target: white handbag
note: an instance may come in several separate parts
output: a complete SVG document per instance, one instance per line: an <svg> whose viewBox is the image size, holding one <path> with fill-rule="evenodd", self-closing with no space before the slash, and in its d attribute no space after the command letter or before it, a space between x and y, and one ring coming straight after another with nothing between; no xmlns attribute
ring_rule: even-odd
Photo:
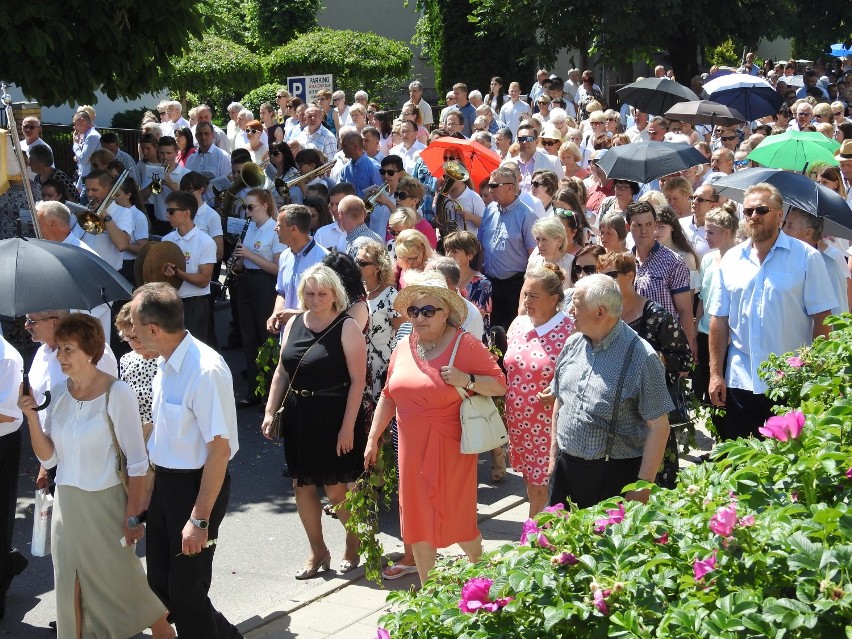
<svg viewBox="0 0 852 639"><path fill-rule="evenodd" d="M464 454L477 454L495 449L506 444L508 440L506 427L491 397L478 394L469 396L463 388L455 386L462 399L460 410L461 433L460 452ZM448 366L453 366L457 350L464 333L460 333L455 343Z"/></svg>
<svg viewBox="0 0 852 639"><path fill-rule="evenodd" d="M53 511L53 503L54 499L48 489L38 489L35 494L35 504L33 522L33 533L31 547L31 554L36 557L45 557L51 555L51 526Z"/></svg>

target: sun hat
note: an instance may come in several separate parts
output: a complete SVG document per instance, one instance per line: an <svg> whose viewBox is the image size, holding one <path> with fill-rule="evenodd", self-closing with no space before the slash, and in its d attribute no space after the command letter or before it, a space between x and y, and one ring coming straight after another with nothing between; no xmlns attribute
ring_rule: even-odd
<svg viewBox="0 0 852 639"><path fill-rule="evenodd" d="M542 139L548 139L562 141L562 135L558 130L553 127L546 127L539 137Z"/></svg>
<svg viewBox="0 0 852 639"><path fill-rule="evenodd" d="M394 309L407 318L407 308L412 305L413 301L423 296L429 295L440 300L449 312L449 319L457 326L461 326L467 318L468 308L461 296L447 287L446 279L438 271L413 272L409 271L406 274L406 286L397 295L394 302Z"/></svg>
<svg viewBox="0 0 852 639"><path fill-rule="evenodd" d="M835 158L838 160L852 160L852 139L843 141L840 147L835 154Z"/></svg>

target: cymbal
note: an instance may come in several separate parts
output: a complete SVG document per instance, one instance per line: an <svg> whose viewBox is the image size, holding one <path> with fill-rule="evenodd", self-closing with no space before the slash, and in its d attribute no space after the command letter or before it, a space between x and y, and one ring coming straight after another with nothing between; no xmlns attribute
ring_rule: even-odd
<svg viewBox="0 0 852 639"><path fill-rule="evenodd" d="M182 286L182 281L176 274L170 277L165 275L163 271L165 264L171 263L183 268L185 264L185 255L178 245L170 241L161 241L159 242L149 242L144 245L137 256L136 277L138 282L140 269L142 276L142 283L159 282L166 282L177 290ZM147 251L144 250L150 246Z"/></svg>

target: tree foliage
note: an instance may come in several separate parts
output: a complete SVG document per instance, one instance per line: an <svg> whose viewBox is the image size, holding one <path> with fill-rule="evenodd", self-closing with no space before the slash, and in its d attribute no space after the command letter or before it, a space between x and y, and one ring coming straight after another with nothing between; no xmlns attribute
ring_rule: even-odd
<svg viewBox="0 0 852 639"><path fill-rule="evenodd" d="M613 5L592 0L577 0L567 3L557 0L470 0L475 7L474 18L485 28L496 25L526 42L525 57L546 64L552 64L560 50L567 48L598 54L603 62L614 67L638 60L648 60L660 51L668 51L676 75L685 81L697 71L698 53L718 45L729 38L756 46L761 38L817 34L825 43L847 38L852 30L852 4L844 0L827 0L819 6L787 0L630 0Z"/></svg>
<svg viewBox="0 0 852 639"><path fill-rule="evenodd" d="M317 28L317 15L321 8L321 0L288 0L284 2L277 0L253 0L247 4L251 20L257 30L259 44L268 50L285 44L297 36Z"/></svg>
<svg viewBox="0 0 852 639"><path fill-rule="evenodd" d="M167 86L181 93L191 92L197 95L199 99L215 107L221 107L225 101L235 99L264 82L264 72L261 59L247 48L230 41L207 33L201 40L191 40L188 54L173 59L173 68L166 78Z"/></svg>
<svg viewBox="0 0 852 639"><path fill-rule="evenodd" d="M288 76L320 74L333 74L336 86L346 92L350 98L360 88L372 96L388 97L388 91L395 100L398 87L410 78L412 53L405 43L388 39L374 34L343 30L319 29L300 36L285 45L274 50L267 59L267 75L270 80L284 82Z"/></svg>
<svg viewBox="0 0 852 639"><path fill-rule="evenodd" d="M95 101L95 91L99 88L112 99L119 96L134 97L162 87L161 72L169 68L171 58L180 54L186 45L188 37L202 34L203 24L198 4L190 0L160 1L113 0L109 2L84 2L80 0L43 0L39 2L19 2L7 8L0 23L0 39L3 43L3 55L0 59L0 77L21 87L25 95L45 105L59 105L67 102L88 103Z"/></svg>
<svg viewBox="0 0 852 639"><path fill-rule="evenodd" d="M495 75L502 76L507 85L512 80L522 81L533 76L532 59L525 59L525 46L528 39L496 23L479 26L466 18L474 12L475 4L470 0L418 0L417 9L422 13L415 36L415 42L423 46L435 69L436 85L439 95L443 95L455 82L464 81L470 89L479 88L487 92L490 80Z"/></svg>
<svg viewBox="0 0 852 639"><path fill-rule="evenodd" d="M279 83L267 83L253 89L244 95L239 101L243 106L251 111L255 116L259 117L259 113L260 105L267 101L273 108L277 108L275 100L277 91L283 85Z"/></svg>

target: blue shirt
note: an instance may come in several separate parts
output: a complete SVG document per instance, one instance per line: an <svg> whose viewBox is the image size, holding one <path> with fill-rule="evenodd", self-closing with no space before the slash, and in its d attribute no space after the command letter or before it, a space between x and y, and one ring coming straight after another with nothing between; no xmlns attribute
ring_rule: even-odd
<svg viewBox="0 0 852 639"><path fill-rule="evenodd" d="M391 213L390 209L386 206L382 204L376 204L369 216L367 223L369 228L384 240L387 236L388 224Z"/></svg>
<svg viewBox="0 0 852 639"><path fill-rule="evenodd" d="M726 319L730 328L726 382L728 386L765 394L768 386L757 376L758 367L772 353L780 355L811 343L813 335L813 315L829 310L838 304L823 260L818 251L781 232L761 265L749 239L728 251L722 259L713 286L718 287L718 296L711 300L707 313Z"/></svg>
<svg viewBox="0 0 852 639"><path fill-rule="evenodd" d="M282 252L279 258L279 267L276 288L277 293L284 298L286 308L294 309L298 308L297 288L302 273L311 266L322 262L328 251L311 239L305 247L295 255L289 248Z"/></svg>
<svg viewBox="0 0 852 639"><path fill-rule="evenodd" d="M492 202L485 211L478 232L478 238L482 246L484 259L483 264L483 272L491 279L506 279L516 274L525 272L530 253L536 245L531 229L537 219L533 211L518 198L506 208L500 207L496 202Z"/></svg>
<svg viewBox="0 0 852 639"><path fill-rule="evenodd" d="M364 153L356 160L352 160L341 170L339 181L351 183L355 188L356 195L361 198L365 197L363 192L367 187L382 185L383 181L379 173L380 164L365 153Z"/></svg>

